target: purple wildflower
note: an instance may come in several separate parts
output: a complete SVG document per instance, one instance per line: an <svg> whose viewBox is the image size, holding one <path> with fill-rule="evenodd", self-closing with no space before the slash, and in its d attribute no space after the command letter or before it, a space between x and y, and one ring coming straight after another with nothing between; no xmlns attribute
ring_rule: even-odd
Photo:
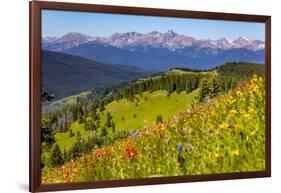
<svg viewBox="0 0 281 193"><path fill-rule="evenodd" d="M139 133L138 129L137 131L133 132L131 135L132 138L136 138L139 134Z"/></svg>
<svg viewBox="0 0 281 193"><path fill-rule="evenodd" d="M177 150L180 154L182 151L182 144L180 142L177 146Z"/></svg>

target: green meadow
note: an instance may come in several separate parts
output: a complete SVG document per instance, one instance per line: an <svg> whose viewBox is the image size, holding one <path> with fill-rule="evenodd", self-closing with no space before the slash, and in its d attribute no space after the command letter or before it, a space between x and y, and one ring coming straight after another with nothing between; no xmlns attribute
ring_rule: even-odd
<svg viewBox="0 0 281 193"><path fill-rule="evenodd" d="M106 113L109 112L113 118L113 120L116 125L116 130L120 129L124 129L134 131L146 127L150 126L155 123L157 115L162 115L164 120L169 118L178 113L186 110L191 104L196 103L197 98L199 93L199 89L197 89L188 94L184 92L177 93L173 93L168 96L166 91L162 90L156 91L151 93L149 92L145 92L141 95L137 95L135 101L130 101L127 99L122 99L118 101L114 101L105 106L105 110L101 114L101 125L105 124L106 118ZM56 143L60 146L61 150L69 150L72 146L72 145L78 141L77 132L79 132L82 138L87 139L91 134L91 132L84 129L84 123L80 124L76 121L71 123L69 128L77 135L70 137L69 131L65 132L59 132L55 134Z"/></svg>

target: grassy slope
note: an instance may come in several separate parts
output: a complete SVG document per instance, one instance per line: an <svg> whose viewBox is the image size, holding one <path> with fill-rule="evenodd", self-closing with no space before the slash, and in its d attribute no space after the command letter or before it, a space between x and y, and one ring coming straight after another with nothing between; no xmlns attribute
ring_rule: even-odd
<svg viewBox="0 0 281 193"><path fill-rule="evenodd" d="M226 94L196 105L183 113L181 113L163 124L155 125L140 132L136 138L130 137L120 141L116 141L114 144L84 155L80 158L73 162L67 163L64 166L53 169L43 175L43 183L90 181L129 178L136 178L152 176L159 176L207 174L249 171L260 171L264 170L264 158L265 154L264 143L264 103L265 95L263 78L255 76L252 80L240 83L236 88ZM178 145L182 146L179 151Z"/></svg>
<svg viewBox="0 0 281 193"><path fill-rule="evenodd" d="M101 125L104 125L106 112L110 112L113 117L113 120L116 125L116 129L127 129L132 130L140 129L147 126L154 124L157 115L162 115L164 119L167 119L178 113L187 109L187 107L193 103L199 91L198 89L188 94L184 92L180 93L172 93L168 98L166 91L156 91L152 93L144 92L142 96L137 96L139 99L138 105L136 107L136 100L133 102L123 99L119 101L114 101L107 105L105 110L101 117ZM77 140L76 135L70 138L69 131L63 133L59 132L55 134L56 141L62 150L64 149L68 150ZM86 139L90 136L90 132L84 130L84 126L76 121L69 126L75 134L79 131L82 137ZM126 119L122 121L122 115ZM134 113L136 114L136 118L133 117ZM144 98L147 97L147 100Z"/></svg>
<svg viewBox="0 0 281 193"><path fill-rule="evenodd" d="M78 139L77 139L76 135L72 137L70 137L69 131L67 132L59 132L55 134L55 138L56 142L60 147L62 150L64 149L68 150L72 147L74 143L76 143ZM82 137L86 139L87 139L88 136L90 136L90 132L89 131L85 131L84 128L83 124L79 124L78 121L76 121L70 125L70 130L71 128L73 132L75 135L79 131Z"/></svg>
<svg viewBox="0 0 281 193"><path fill-rule="evenodd" d="M151 93L147 92L143 93L143 97L141 98L138 96L140 98L140 102L131 102L126 99L119 100L119 102L115 101L106 106L105 112L110 112L113 117L113 120L116 124L117 128L126 128L131 130L140 129L154 123L157 115L162 115L164 119L170 118L170 117L179 112L186 110L188 106L194 102L195 97L198 93L199 90L195 90L191 93L187 94L184 92L179 93L174 93L167 97L167 91L158 91ZM102 116L102 124L105 120L105 116ZM122 121L122 115L126 119ZM137 117L133 118L134 112ZM147 97L147 101L144 100L144 97ZM138 104L136 107L136 103Z"/></svg>
<svg viewBox="0 0 281 193"><path fill-rule="evenodd" d="M59 100L54 101L47 105L42 107L43 112L53 111L54 110L59 109L66 106L76 104L77 98L83 98L87 97L87 95L91 94L91 91L86 91L78 94L69 96L61 99ZM179 69L172 69L168 71L164 73L164 74L168 75L181 74L190 74L201 73L208 74L206 73L217 75L217 71L215 70L210 71L212 72L197 72L187 71ZM142 81L151 79L160 78L163 74L161 75L158 75L146 77L142 77L137 80L138 81Z"/></svg>

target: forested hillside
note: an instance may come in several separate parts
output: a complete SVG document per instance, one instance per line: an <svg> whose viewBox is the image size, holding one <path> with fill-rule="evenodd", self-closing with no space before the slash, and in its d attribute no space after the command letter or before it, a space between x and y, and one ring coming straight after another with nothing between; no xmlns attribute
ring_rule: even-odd
<svg viewBox="0 0 281 193"><path fill-rule="evenodd" d="M156 74L118 85L101 96L69 105L61 109L50 112L44 114L42 120L42 160L43 182L100 180L107 179L145 177L155 175L179 175L258 170L263 169L262 159L265 151L254 152L254 147L263 143L264 120L264 81L262 77L264 73L264 65L243 63L229 63L219 67L204 71L194 71L187 69L172 69L166 72ZM169 168L164 167L169 161ZM241 155L245 160L241 163ZM247 151L253 154L246 155ZM110 172L105 173L104 168ZM252 142L249 137L253 138Z"/></svg>
<svg viewBox="0 0 281 193"><path fill-rule="evenodd" d="M56 99L60 99L68 96L76 94L96 88L102 88L104 89L112 85L112 83L116 84L120 83L124 81L132 80L139 77L148 75L152 72L147 71L134 67L124 65L110 64L106 64L91 60L81 57L57 52L43 51L42 54L42 79L43 91L50 93L54 95Z"/></svg>

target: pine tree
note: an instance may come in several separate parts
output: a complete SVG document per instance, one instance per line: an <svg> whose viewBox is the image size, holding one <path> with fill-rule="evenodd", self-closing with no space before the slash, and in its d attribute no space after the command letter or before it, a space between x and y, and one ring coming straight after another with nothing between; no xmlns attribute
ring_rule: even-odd
<svg viewBox="0 0 281 193"><path fill-rule="evenodd" d="M163 123L163 116L161 115L157 115L156 120L157 125L159 123Z"/></svg>
<svg viewBox="0 0 281 193"><path fill-rule="evenodd" d="M99 109L101 112L105 110L104 103L105 102L101 101L99 107Z"/></svg>
<svg viewBox="0 0 281 193"><path fill-rule="evenodd" d="M185 89L185 90L187 94L191 92L192 91L191 84L190 80L189 79L187 82L186 80Z"/></svg>
<svg viewBox="0 0 281 193"><path fill-rule="evenodd" d="M97 128L96 124L93 124L90 130L92 132L97 130Z"/></svg>
<svg viewBox="0 0 281 193"><path fill-rule="evenodd" d="M51 129L47 124L47 123L42 121L41 128L41 138L42 142L45 142L49 144L49 145L53 143L54 141L55 143L54 135Z"/></svg>
<svg viewBox="0 0 281 193"><path fill-rule="evenodd" d="M98 116L95 108L91 113L90 115L93 120L95 121L98 117Z"/></svg>
<svg viewBox="0 0 281 193"><path fill-rule="evenodd" d="M103 137L107 135L107 128L106 127L102 127L101 132L101 137Z"/></svg>
<svg viewBox="0 0 281 193"><path fill-rule="evenodd" d="M66 150L67 149L64 149L63 154L63 159L65 162L70 160L68 158L68 154Z"/></svg>
<svg viewBox="0 0 281 193"><path fill-rule="evenodd" d="M176 84L177 83L173 82L170 87L170 91L171 93L175 91L176 89Z"/></svg>
<svg viewBox="0 0 281 193"><path fill-rule="evenodd" d="M78 140L80 140L81 136L80 130L79 132L78 130L76 135Z"/></svg>
<svg viewBox="0 0 281 193"><path fill-rule="evenodd" d="M200 84L201 90L201 97L204 98L207 96L208 96L209 92L208 84L208 80L207 79L203 79L201 82L201 86Z"/></svg>
<svg viewBox="0 0 281 193"><path fill-rule="evenodd" d="M69 130L69 126L67 122L64 123L63 132L67 132Z"/></svg>
<svg viewBox="0 0 281 193"><path fill-rule="evenodd" d="M106 126L107 128L111 127L111 123L112 117L110 114L110 112L107 112L106 119Z"/></svg>
<svg viewBox="0 0 281 193"><path fill-rule="evenodd" d="M79 115L81 116L78 116L79 122L78 120L79 124L81 124L85 122L85 119L83 115Z"/></svg>
<svg viewBox="0 0 281 193"><path fill-rule="evenodd" d="M54 168L54 166L63 164L63 160L61 151L58 145L56 143L51 153L51 164Z"/></svg>
<svg viewBox="0 0 281 193"><path fill-rule="evenodd" d="M112 121L111 125L112 129L112 133L114 133L116 128L115 123Z"/></svg>
<svg viewBox="0 0 281 193"><path fill-rule="evenodd" d="M73 137L75 135L72 130L71 128L69 131L69 137Z"/></svg>
<svg viewBox="0 0 281 193"><path fill-rule="evenodd" d="M99 128L100 126L100 117L96 120L95 124L96 122L96 127Z"/></svg>

